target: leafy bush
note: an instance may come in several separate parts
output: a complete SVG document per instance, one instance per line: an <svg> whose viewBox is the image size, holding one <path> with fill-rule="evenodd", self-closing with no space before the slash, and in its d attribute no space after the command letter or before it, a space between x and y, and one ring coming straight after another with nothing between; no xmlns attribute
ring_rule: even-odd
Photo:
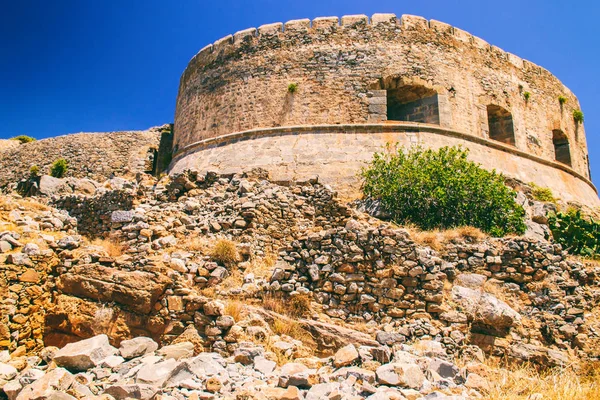
<svg viewBox="0 0 600 400"><path fill-rule="evenodd" d="M296 83L290 83L288 86L288 92L293 94L294 93L298 90L298 84Z"/></svg>
<svg viewBox="0 0 600 400"><path fill-rule="evenodd" d="M551 189L544 187L540 187L532 183L531 182L532 192L532 196L535 200L545 202L556 202L556 199L553 194L551 190Z"/></svg>
<svg viewBox="0 0 600 400"><path fill-rule="evenodd" d="M573 113L573 117L576 123L580 123L584 122L584 115L582 111L578 110L574 110Z"/></svg>
<svg viewBox="0 0 600 400"><path fill-rule="evenodd" d="M212 258L216 261L221 263L225 265L229 265L234 263L239 260L239 255L235 243L229 240L225 239L219 239L216 243L211 253Z"/></svg>
<svg viewBox="0 0 600 400"><path fill-rule="evenodd" d="M20 135L12 138L10 139L12 140L16 140L23 144L23 143L27 143L31 142L36 141L36 139L32 137L25 135Z"/></svg>
<svg viewBox="0 0 600 400"><path fill-rule="evenodd" d="M531 93L526 91L526 92L523 93L523 97L524 96L526 102L528 102L531 96Z"/></svg>
<svg viewBox="0 0 600 400"><path fill-rule="evenodd" d="M60 159L55 160L51 166L50 167L50 175L53 177L58 178L62 178L65 174L68 168L68 161L63 158L58 158Z"/></svg>
<svg viewBox="0 0 600 400"><path fill-rule="evenodd" d="M39 176L40 169L39 168L37 165L32 165L29 170L30 177L34 178L35 177Z"/></svg>
<svg viewBox="0 0 600 400"><path fill-rule="evenodd" d="M567 97L563 96L564 95L560 95L558 96L558 100L560 104L560 105L564 105L567 101Z"/></svg>
<svg viewBox="0 0 600 400"><path fill-rule="evenodd" d="M555 242L561 244L569 253L582 256L598 258L600 255L600 222L594 220L590 217L584 217L579 210L572 210L566 213L559 213L549 216L549 226Z"/></svg>
<svg viewBox="0 0 600 400"><path fill-rule="evenodd" d="M487 171L477 164L467 160L468 150L457 147L444 147L438 150L425 149L414 147L407 150L401 148L395 153L389 151L375 154L370 166L362 170L363 184L363 191L366 196L380 199L383 207L391 214L393 220L402 224L413 224L424 230L452 228L469 225L480 229L495 236L501 236L507 233L521 233L525 232L524 209L515 202L516 193L504 184L504 177L494 171Z"/></svg>

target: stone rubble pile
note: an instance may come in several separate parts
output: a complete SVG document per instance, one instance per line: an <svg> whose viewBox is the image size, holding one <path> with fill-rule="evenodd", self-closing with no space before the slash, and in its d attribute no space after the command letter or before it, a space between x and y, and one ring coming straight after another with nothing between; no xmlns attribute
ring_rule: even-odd
<svg viewBox="0 0 600 400"><path fill-rule="evenodd" d="M57 209L17 197L3 196L0 235L0 287L2 295L0 326L0 350L6 349L3 362L19 372L18 385L11 369L2 365L9 388L26 387L34 381L26 372L38 379L49 375L47 385L85 386L97 397L115 383L127 388L109 394L116 398L162 395L188 399L196 390L198 398L221 398L250 389L249 398L421 398L444 398L429 392L436 391L477 399L484 377L462 372L440 380L429 371L429 359L482 358L482 348L486 353L548 366L569 364L573 357L588 358L591 344L600 340L600 332L589 312L600 304L599 267L569 259L560 246L531 238L482 239L457 237L438 250L414 241L408 231L361 213L340 202L330 188L314 182L281 185L260 175L201 175L191 172L169 179L153 180L139 176L134 182L115 177L99 186L93 196L81 194L55 195L45 199ZM181 372L189 386L165 386L137 374L149 356L153 370L193 364L204 354L228 373L226 379L210 380L216 374ZM306 296L312 301L305 318L290 318L261 308L264 299L270 296L285 303L297 296ZM65 350L51 363L55 346L72 351L70 344L93 336L99 352L77 357L78 366L70 365ZM221 237L233 240L241 259L227 263L214 258L210 248ZM299 325L312 336L312 343L275 333L274 322ZM407 386L404 375L418 375L417 368L425 378L419 388ZM274 266L255 274L253 261L274 258ZM274 362L292 364L284 380L279 368L266 372ZM346 350L331 359L314 360L313 354L335 354L341 347ZM228 308L234 302L242 303L244 312L237 314ZM355 343L358 359L346 345ZM77 399L92 395L88 394L69 393ZM223 284L240 275L234 286ZM123 349L132 340L140 345ZM359 368L371 372L349 373Z"/></svg>
<svg viewBox="0 0 600 400"><path fill-rule="evenodd" d="M111 346L106 335L99 335L88 339L68 344L62 348L46 347L38 356L26 357L0 352L0 386L9 400L82 399L213 399L224 398L309 400L394 399L440 399L451 400L483 398L482 392L489 384L486 376L492 372L478 361L470 361L461 367L448 360L446 356L434 348L423 347L419 350L408 345L382 346L377 347L346 345L330 357L320 358L314 356L278 365L273 356L262 347L250 344L228 357L209 352L194 354L192 343L186 342L160 347L151 338L143 337L122 341L118 348Z"/></svg>

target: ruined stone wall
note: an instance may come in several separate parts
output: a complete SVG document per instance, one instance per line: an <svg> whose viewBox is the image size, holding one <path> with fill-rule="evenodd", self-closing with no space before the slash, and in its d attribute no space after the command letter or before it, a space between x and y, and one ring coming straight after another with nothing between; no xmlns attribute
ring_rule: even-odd
<svg viewBox="0 0 600 400"><path fill-rule="evenodd" d="M572 111L580 108L577 98L555 77L545 69L502 50L464 31L440 22L406 15L399 19L393 14L376 14L370 19L366 16L349 16L290 21L248 29L226 37L202 49L191 61L181 79L176 109L174 150L180 154L191 144L200 140L252 129L283 126L327 124L362 124L386 120L385 89L402 85L421 85L437 93L440 126L479 138L489 137L487 105L498 105L512 114L517 150L548 160L555 160L552 130L559 129L565 133L570 143L573 170L589 178L584 127L573 122ZM297 83L297 90L292 94L288 89L289 83ZM567 102L561 106L558 96L567 96ZM527 180L536 181L534 170ZM526 102L524 92L531 93ZM502 160L495 160L497 168Z"/></svg>
<svg viewBox="0 0 600 400"><path fill-rule="evenodd" d="M88 178L101 182L111 177L111 175L119 176L148 170L149 156L148 149L159 149L160 131L153 129L146 131L133 131L102 133L83 133L60 136L27 143L14 147L10 147L0 151L0 168L3 172L0 178L0 187L14 183L25 177L29 176L29 169L34 165L38 166L41 174L49 174L49 167L58 158L64 158L70 163L66 176L71 176L79 178Z"/></svg>
<svg viewBox="0 0 600 400"><path fill-rule="evenodd" d="M492 240L470 244L468 239L457 239L438 253L430 248L416 245L405 231L385 226L364 226L350 219L345 227L326 230L308 235L305 239L292 242L279 253L282 261L276 265L270 280L270 290L287 293L297 292L311 293L329 316L350 321L370 321L389 322L396 319L430 317L460 330L480 335L475 339L489 342L505 337L510 328L527 323L507 307L503 312L489 313L490 304L498 304L496 299L481 292L504 293L503 298L523 316L535 316L540 325L526 333L532 343L558 344L562 346L577 347L585 345L586 336L583 327L585 318L583 310L597 305L600 300L600 293L594 290L599 278L598 268L586 268L580 263L568 259L566 253L557 245L521 238ZM395 341L414 340L414 330L395 335ZM478 303L474 310L469 302Z"/></svg>

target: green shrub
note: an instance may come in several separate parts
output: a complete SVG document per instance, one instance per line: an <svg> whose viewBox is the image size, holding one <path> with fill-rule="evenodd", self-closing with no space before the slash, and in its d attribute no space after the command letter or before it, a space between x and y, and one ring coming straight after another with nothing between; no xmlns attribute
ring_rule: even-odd
<svg viewBox="0 0 600 400"><path fill-rule="evenodd" d="M549 216L549 226L555 242L561 244L570 254L598 258L600 255L600 223L594 220L590 217L583 217L580 210L571 210L566 213L559 213Z"/></svg>
<svg viewBox="0 0 600 400"><path fill-rule="evenodd" d="M528 102L531 96L531 93L527 91L523 93L523 95L525 99L526 102Z"/></svg>
<svg viewBox="0 0 600 400"><path fill-rule="evenodd" d="M36 141L36 139L32 137L25 135L20 135L12 138L10 139L12 140L16 140L23 144L23 143L27 143L31 142Z"/></svg>
<svg viewBox="0 0 600 400"><path fill-rule="evenodd" d="M564 95L560 95L558 96L558 100L560 104L560 105L564 105L567 101L567 97L563 96Z"/></svg>
<svg viewBox="0 0 600 400"><path fill-rule="evenodd" d="M40 169L39 168L37 165L32 165L29 170L30 176L31 177L33 178L39 176Z"/></svg>
<svg viewBox="0 0 600 400"><path fill-rule="evenodd" d="M65 174L68 168L68 161L63 158L59 158L51 165L50 170L50 175L53 177L58 178L62 178Z"/></svg>
<svg viewBox="0 0 600 400"><path fill-rule="evenodd" d="M390 213L394 221L401 224L413 224L424 230L443 229L464 226L472 226L496 236L501 236L507 233L521 233L525 232L524 209L515 202L516 193L504 184L504 177L494 171L488 171L467 159L468 150L457 147L444 147L438 150L423 149L419 147L414 147L407 150L401 148L395 153L391 151L376 153L368 168L364 168L362 172L364 194L371 198L380 199L383 207Z"/></svg>
<svg viewBox="0 0 600 400"><path fill-rule="evenodd" d="M531 182L532 192L532 196L535 200L545 202L556 202L556 200L552 193L551 189L544 187L540 187L532 183Z"/></svg>
<svg viewBox="0 0 600 400"><path fill-rule="evenodd" d="M573 117L575 122L578 123L582 123L584 120L584 115L582 111L580 110L574 110L573 113Z"/></svg>
<svg viewBox="0 0 600 400"><path fill-rule="evenodd" d="M290 83L288 86L288 92L293 94L293 93L297 92L298 88L298 84L296 83Z"/></svg>

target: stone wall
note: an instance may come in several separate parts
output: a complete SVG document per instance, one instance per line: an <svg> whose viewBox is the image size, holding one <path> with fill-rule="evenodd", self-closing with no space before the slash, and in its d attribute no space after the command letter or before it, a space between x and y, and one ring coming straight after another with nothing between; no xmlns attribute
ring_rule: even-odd
<svg viewBox="0 0 600 400"><path fill-rule="evenodd" d="M101 182L109 178L113 175L118 176L144 171L152 170L149 157L149 150L159 148L160 134L158 127L145 131L133 131L102 133L83 133L66 135L27 143L0 150L0 167L3 172L0 177L0 188L13 183L29 175L30 166L37 165L40 169L40 174L48 174L50 165L58 158L65 158L69 163L67 176L82 178L88 178Z"/></svg>
<svg viewBox="0 0 600 400"><path fill-rule="evenodd" d="M201 50L190 62L181 78L176 108L174 149L182 155L196 141L251 129L282 126L328 124L361 124L386 120L386 89L417 86L437 92L440 126L478 138L489 138L487 105L495 105L508 110L512 116L516 149L546 160L555 160L552 130L560 129L567 135L570 144L573 170L589 178L585 135L583 126L574 122L572 112L580 107L577 98L555 77L545 69L502 50L462 30L437 21L404 15L399 20L393 14L375 14L371 19L363 15L300 20L266 25L241 31L223 38ZM349 149L338 144L332 152L344 152ZM297 83L297 90L293 93L288 90L289 83ZM561 107L558 96L566 96L568 101ZM534 173L528 175L527 181L536 181ZM297 157L309 158L309 154L298 153ZM504 166L498 162L494 166L500 169ZM531 93L526 102L524 92Z"/></svg>
<svg viewBox="0 0 600 400"><path fill-rule="evenodd" d="M481 164L488 169L493 169L526 183L533 182L539 186L551 188L554 194L566 201L577 201L592 207L600 205L600 200L591 182L565 165L539 158L498 142L471 136L429 125L403 123L394 125L382 124L310 126L253 130L204 141L176 157L171 164L171 173L176 174L188 169L195 169L199 171L218 171L222 173L231 173L250 170L257 167L268 169L275 181L303 181L317 178L320 182L334 186L344 196L358 196L360 185L359 172L372 158L372 153L384 150L388 142L406 146L419 145L435 148L458 145L466 146L470 151L470 159Z"/></svg>

